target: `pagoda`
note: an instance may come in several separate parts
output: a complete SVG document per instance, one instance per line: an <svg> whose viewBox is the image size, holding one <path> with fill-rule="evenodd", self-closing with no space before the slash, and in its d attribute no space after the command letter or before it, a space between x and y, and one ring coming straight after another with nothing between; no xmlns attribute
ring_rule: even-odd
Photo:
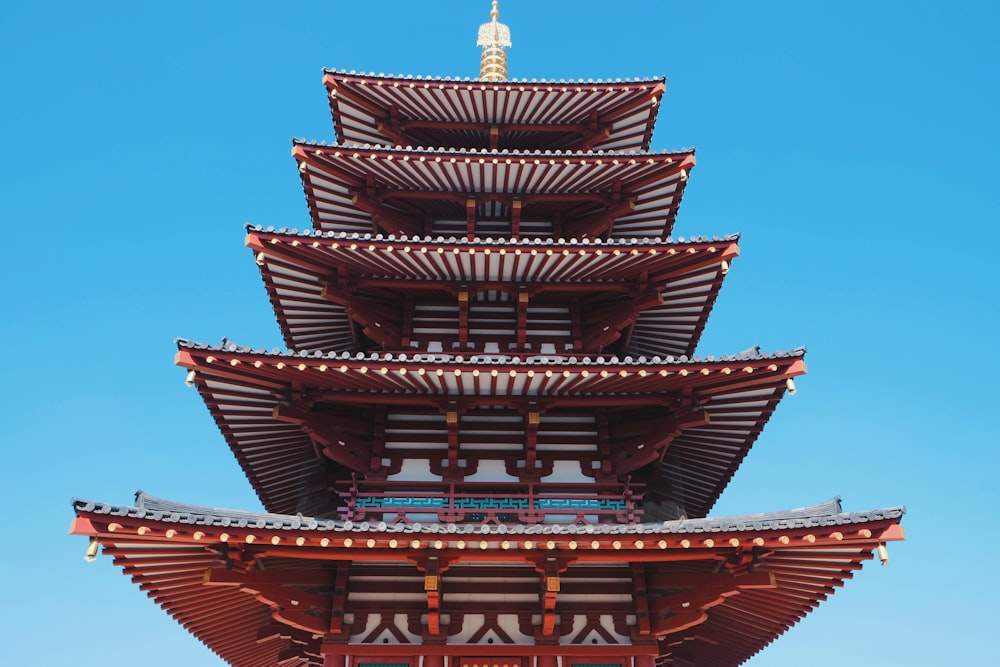
<svg viewBox="0 0 1000 667"><path fill-rule="evenodd" d="M805 369L804 350L695 357L695 347L738 248L737 236L671 238L673 223L695 162L694 151L650 152L650 138L665 85L664 79L585 82L507 80L509 33L493 1L491 19L480 28L481 75L476 81L324 72L337 140L335 144L293 142L312 225L309 231L249 227L246 239L289 349L277 351L179 341L176 361L202 397L267 513L227 510L170 502L139 493L133 506L76 500L72 533L89 536L88 560L102 548L146 594L225 661L237 667L576 667L731 666L743 663L813 609L874 555L886 562L886 542L903 538L900 507L845 514L838 500L790 511L721 518L705 518L779 403Z"/></svg>

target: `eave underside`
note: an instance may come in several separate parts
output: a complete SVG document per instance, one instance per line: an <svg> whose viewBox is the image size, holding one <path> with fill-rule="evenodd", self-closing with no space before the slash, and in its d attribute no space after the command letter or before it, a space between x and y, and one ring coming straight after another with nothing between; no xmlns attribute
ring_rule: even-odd
<svg viewBox="0 0 1000 667"><path fill-rule="evenodd" d="M574 343L589 341L594 335L573 334L574 313L595 332L604 319L617 330L605 345L616 344L613 351L643 355L692 355L733 258L737 255L736 237L692 240L686 243L620 241L580 245L568 242L524 243L463 242L451 245L428 237L404 241L375 238L370 235L270 232L251 227L246 244L253 250L285 341L295 350L360 351L366 349L359 333L368 320L348 315L348 308L385 308L370 314L382 327L391 324L397 332L405 326L410 347L424 349L435 340L443 349L484 352L487 346L504 354L516 353L522 338L530 354L573 351ZM458 330L459 296L465 294L473 301L462 346ZM372 350L405 351L398 340L387 346L368 323ZM523 299L524 323L518 321L519 299Z"/></svg>
<svg viewBox="0 0 1000 667"><path fill-rule="evenodd" d="M389 145L438 146L473 148L591 150L616 151L647 150L664 88L664 79L592 83L444 81L358 75L329 71L324 76L338 141Z"/></svg>
<svg viewBox="0 0 1000 667"><path fill-rule="evenodd" d="M705 516L717 499L784 394L789 379L805 371L800 352L777 356L750 354L713 361L669 362L644 358L629 363L602 358L520 360L503 362L491 357L421 354L396 358L391 355L271 355L232 346L202 346L182 342L177 363L195 372L195 384L267 510L337 516L337 503L330 491L332 483L349 477L352 466L359 475L372 456L423 459L432 469L446 458L504 461L511 466L531 455L542 467L556 461L602 461L620 455L623 471L634 461L635 473L646 478L650 495L680 502L689 516ZM679 429L668 445L622 429L620 439L632 445L603 449L602 442L613 442L615 419L631 420L649 426L649 433ZM704 412L709 423L680 427L676 419ZM529 413L538 413L535 439L529 451L526 436ZM337 433L338 445L322 432Z"/></svg>
<svg viewBox="0 0 1000 667"><path fill-rule="evenodd" d="M695 163L693 150L664 153L552 153L535 151L516 153L391 148L363 145L325 145L296 142L292 152L297 161L314 228L321 231L481 236L654 238L669 236L689 174Z"/></svg>
<svg viewBox="0 0 1000 667"><path fill-rule="evenodd" d="M565 655L659 655L660 664L735 667L763 648L842 586L881 543L904 538L899 524L903 508L845 514L835 502L795 511L739 517L591 528L569 526L533 531L453 525L394 526L355 524L296 516L268 515L183 505L141 496L136 507L75 501L78 518L72 532L95 537L142 589L195 636L232 665L322 665L323 652L386 657L446 652L473 656L486 649L486 634L498 639L493 655L531 655L540 650L531 636L534 617L607 619L592 630L562 620L552 627L553 637ZM521 631L509 623L477 638L454 630L444 647L421 646L420 625L445 619L446 625L486 610L485 626L513 613L521 617Z"/></svg>

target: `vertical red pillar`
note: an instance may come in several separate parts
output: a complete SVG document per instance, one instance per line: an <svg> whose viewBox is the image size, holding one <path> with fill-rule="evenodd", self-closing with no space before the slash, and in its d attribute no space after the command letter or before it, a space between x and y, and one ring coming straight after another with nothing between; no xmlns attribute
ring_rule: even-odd
<svg viewBox="0 0 1000 667"><path fill-rule="evenodd" d="M559 667L558 657L554 655L539 655L537 658L537 667Z"/></svg>
<svg viewBox="0 0 1000 667"><path fill-rule="evenodd" d="M444 667L445 663L445 659L443 655L425 655L422 662L422 667Z"/></svg>
<svg viewBox="0 0 1000 667"><path fill-rule="evenodd" d="M323 667L346 667L346 655L343 653L329 653L324 650L323 653Z"/></svg>
<svg viewBox="0 0 1000 667"><path fill-rule="evenodd" d="M639 656L635 656L634 663L635 667L655 667L655 658L652 656L641 655Z"/></svg>

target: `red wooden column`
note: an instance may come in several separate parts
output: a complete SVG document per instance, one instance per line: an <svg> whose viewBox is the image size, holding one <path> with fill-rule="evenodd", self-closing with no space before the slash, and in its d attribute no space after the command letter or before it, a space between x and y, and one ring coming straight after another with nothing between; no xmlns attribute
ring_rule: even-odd
<svg viewBox="0 0 1000 667"><path fill-rule="evenodd" d="M558 657L555 655L542 654L537 657L537 667L559 667L558 662Z"/></svg>
<svg viewBox="0 0 1000 667"><path fill-rule="evenodd" d="M346 667L346 657L345 653L341 652L332 653L328 652L328 648L324 646L322 649L323 657L323 667ZM341 647L337 647L337 649L341 649Z"/></svg>
<svg viewBox="0 0 1000 667"><path fill-rule="evenodd" d="M445 659L444 655L425 655L422 662L422 667L445 667Z"/></svg>

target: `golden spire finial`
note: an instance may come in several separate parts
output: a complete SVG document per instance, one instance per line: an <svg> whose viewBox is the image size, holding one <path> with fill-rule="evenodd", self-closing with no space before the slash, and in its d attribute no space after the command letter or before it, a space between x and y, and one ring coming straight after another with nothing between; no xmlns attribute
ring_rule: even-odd
<svg viewBox="0 0 1000 667"><path fill-rule="evenodd" d="M493 0L490 13L491 22L482 24L479 29L477 45L482 47L480 79L486 81L505 81L507 77L507 69L506 48L511 46L509 26L498 22L499 15L498 0Z"/></svg>

